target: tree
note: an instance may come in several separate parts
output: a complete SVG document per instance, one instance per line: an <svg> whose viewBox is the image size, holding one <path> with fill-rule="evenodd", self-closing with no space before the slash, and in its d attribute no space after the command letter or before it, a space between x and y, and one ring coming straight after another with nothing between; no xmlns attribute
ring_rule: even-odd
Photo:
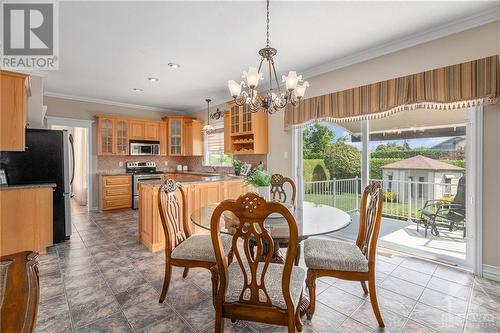
<svg viewBox="0 0 500 333"><path fill-rule="evenodd" d="M325 154L325 150L328 145L332 142L335 136L335 131L327 126L319 123L317 123L311 126L310 126L303 131L303 158L305 159L324 158Z"/></svg>
<svg viewBox="0 0 500 333"><path fill-rule="evenodd" d="M326 167L329 171L331 178L343 179L350 178L359 177L361 172L361 152L356 147L346 144L347 136L338 140L334 143L331 143L326 147L324 161Z"/></svg>

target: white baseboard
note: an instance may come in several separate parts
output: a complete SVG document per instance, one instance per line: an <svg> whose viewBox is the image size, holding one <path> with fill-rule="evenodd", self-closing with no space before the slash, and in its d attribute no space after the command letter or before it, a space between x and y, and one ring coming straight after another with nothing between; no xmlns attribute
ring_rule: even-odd
<svg viewBox="0 0 500 333"><path fill-rule="evenodd" d="M500 281L500 267L483 264L483 277L493 280L498 281Z"/></svg>

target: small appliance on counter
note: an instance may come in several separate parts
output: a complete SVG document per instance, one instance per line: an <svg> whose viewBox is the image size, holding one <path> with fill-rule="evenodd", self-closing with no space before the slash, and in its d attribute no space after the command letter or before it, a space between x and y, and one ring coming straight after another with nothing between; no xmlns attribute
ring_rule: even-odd
<svg viewBox="0 0 500 333"><path fill-rule="evenodd" d="M189 166L185 165L182 167L182 171L188 171L188 167Z"/></svg>
<svg viewBox="0 0 500 333"><path fill-rule="evenodd" d="M177 170L178 171L182 171L183 170L183 166L181 165L177 165L176 171Z"/></svg>
<svg viewBox="0 0 500 333"><path fill-rule="evenodd" d="M126 173L132 173L132 209L138 209L139 205L139 185L141 181L152 180L162 180L163 171L156 171L156 162L126 162Z"/></svg>
<svg viewBox="0 0 500 333"><path fill-rule="evenodd" d="M26 150L19 152L0 152L0 164L2 169L7 173L9 185L19 185L49 183L56 183L53 196L53 243L59 243L70 238L71 233L70 186L71 171L70 166L70 157L71 151L68 132L64 130L26 129Z"/></svg>

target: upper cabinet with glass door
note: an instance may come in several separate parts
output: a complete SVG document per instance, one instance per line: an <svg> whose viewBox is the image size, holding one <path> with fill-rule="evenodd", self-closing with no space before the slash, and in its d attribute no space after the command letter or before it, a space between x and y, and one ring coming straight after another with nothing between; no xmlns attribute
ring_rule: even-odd
<svg viewBox="0 0 500 333"><path fill-rule="evenodd" d="M129 155L129 125L128 120L124 119L114 119L115 141L115 154L120 155Z"/></svg>
<svg viewBox="0 0 500 333"><path fill-rule="evenodd" d="M114 144L115 140L114 127L114 119L110 118L101 117L97 117L98 121L97 130L98 128L98 155L113 155L115 152L115 148Z"/></svg>
<svg viewBox="0 0 500 333"><path fill-rule="evenodd" d="M225 126L229 126L229 132L226 128L224 140L225 140L226 153L241 154L264 154L268 153L268 115L261 111L253 113L244 105L240 106L236 105L234 101L229 101L227 114L225 118Z"/></svg>

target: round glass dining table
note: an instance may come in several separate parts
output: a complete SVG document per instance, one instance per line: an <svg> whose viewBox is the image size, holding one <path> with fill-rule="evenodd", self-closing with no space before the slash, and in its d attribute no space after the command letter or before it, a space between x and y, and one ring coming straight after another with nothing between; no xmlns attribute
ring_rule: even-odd
<svg viewBox="0 0 500 333"><path fill-rule="evenodd" d="M295 210L291 209L297 223L298 227L299 242L310 237L332 233L340 230L348 226L351 222L351 218L349 214L337 208L326 205L320 205L309 202L304 202L303 207ZM266 228L275 242L286 242L288 239L288 225L285 219L281 216L271 216L265 220ZM210 230L210 225L213 212L218 204L206 206L194 211L190 217L192 222L197 226L203 229ZM220 219L221 233L233 234L239 222L235 216L228 212L224 212Z"/></svg>
<svg viewBox="0 0 500 333"><path fill-rule="evenodd" d="M304 240L310 237L333 233L347 227L351 222L351 218L349 214L337 208L325 205L320 205L309 202L304 202L302 208L296 209L289 208L294 216L298 226L299 243ZM271 261L277 263L284 263L284 259L279 249L279 245L288 243L288 222L281 216L271 216L265 220L265 226L273 240L274 244L273 249L273 255ZM197 226L206 230L210 230L211 218L217 204L213 204L194 211L190 217L191 221ZM229 212L224 212L221 216L220 221L221 233L234 234L239 223L237 217ZM305 314L309 306L309 300L306 294L302 296L301 303L301 317ZM300 252L300 246L296 260L296 265L299 262Z"/></svg>

